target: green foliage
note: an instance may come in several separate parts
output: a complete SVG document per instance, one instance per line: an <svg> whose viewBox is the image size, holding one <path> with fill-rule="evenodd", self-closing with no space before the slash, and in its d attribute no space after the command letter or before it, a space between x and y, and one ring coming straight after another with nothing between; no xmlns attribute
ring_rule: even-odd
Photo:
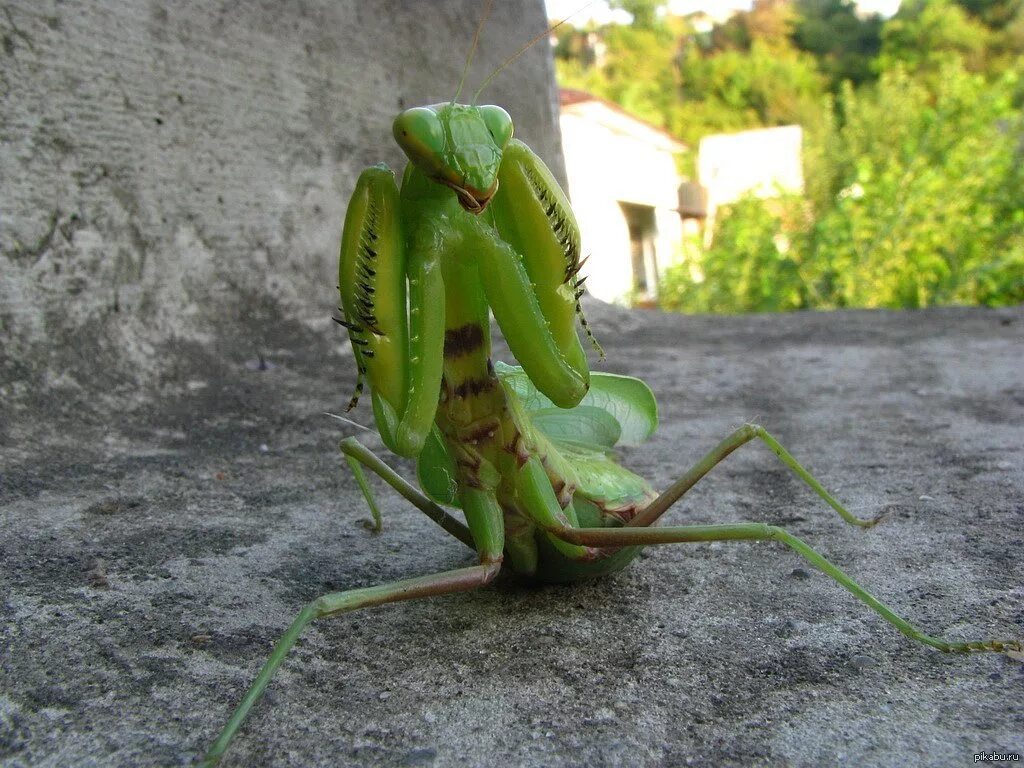
<svg viewBox="0 0 1024 768"><path fill-rule="evenodd" d="M847 87L841 104L847 121L832 139L836 190L832 205L820 211L806 238L804 249L817 266L818 300L825 306L910 307L952 303L1002 304L1024 300L1024 189L1019 138L1024 130L1024 122L1011 104L1017 77L1008 75L991 85L955 61L939 69L935 91L900 67L884 74L876 91L861 94Z"/></svg>
<svg viewBox="0 0 1024 768"><path fill-rule="evenodd" d="M737 13L723 24L716 26L711 35L711 51L734 50L749 51L756 41L766 45L772 49L784 49L790 47L790 38L795 20L792 6L789 0L755 0L750 11Z"/></svg>
<svg viewBox="0 0 1024 768"><path fill-rule="evenodd" d="M633 18L631 26L636 29L654 29L659 25L658 10L664 4L656 0L610 0L609 6L613 8L620 8L631 14Z"/></svg>
<svg viewBox="0 0 1024 768"><path fill-rule="evenodd" d="M857 92L847 83L839 101L846 122L827 137L825 151L833 166L831 182L816 206L802 208L800 200L746 200L721 213L713 247L701 257L667 272L661 294L665 308L704 312L768 311L814 307L914 307L954 303L998 305L1024 301L1024 177L1019 136L1024 135L1024 121L1011 102L1018 78L1009 73L992 85L954 61L938 72L936 91L900 67L883 74L876 89ZM790 245L780 253L780 239Z"/></svg>
<svg viewBox="0 0 1024 768"><path fill-rule="evenodd" d="M1005 29L1021 19L1024 6L1023 0L956 0L959 5L970 14L981 21L987 26L995 30Z"/></svg>
<svg viewBox="0 0 1024 768"><path fill-rule="evenodd" d="M761 0L708 33L696 33L687 19L663 15L659 0L620 0L615 4L633 13L633 24L586 30L560 29L556 54L560 82L614 102L695 147L703 135L795 123L803 126L805 191L802 198L746 199L718 212L712 248L703 253L695 243L686 262L665 274L659 300L665 307L690 311L770 311L814 307L912 307L946 303L1006 304L1024 299L1024 0L904 0L894 19L858 16L853 0Z"/></svg>
<svg viewBox="0 0 1024 768"><path fill-rule="evenodd" d="M704 134L815 121L823 105L824 83L812 57L790 48L773 49L766 43L755 39L749 51L728 50L707 57L691 47L684 55L684 71L680 92L682 100L669 127L694 146Z"/></svg>
<svg viewBox="0 0 1024 768"><path fill-rule="evenodd" d="M883 19L879 14L863 17L858 13L854 0L796 0L797 20L793 33L793 40L798 48L813 55L824 73L829 77L831 90L838 91L845 80L857 85L875 80L875 70L871 63L881 50Z"/></svg>
<svg viewBox="0 0 1024 768"><path fill-rule="evenodd" d="M877 65L881 72L900 66L912 72L924 75L934 75L951 61L962 60L971 71L983 71L990 32L981 22L975 20L961 7L950 0L905 0L898 14L884 27L882 51Z"/></svg>
<svg viewBox="0 0 1024 768"><path fill-rule="evenodd" d="M674 62L676 55L676 38L670 25L658 24L651 27L634 26L611 25L601 33L599 45L604 52L600 59L590 43L589 33L573 29L562 31L555 51L559 81L563 87L580 89L618 104L631 113L659 127L666 128L673 122L673 116L678 108L678 76Z"/></svg>
<svg viewBox="0 0 1024 768"><path fill-rule="evenodd" d="M1021 70L1024 53L1024 0L906 0L897 15L886 27L885 44L878 66L884 68L898 62L917 72L933 72L952 57L962 59L970 70L996 77L1008 69Z"/></svg>
<svg viewBox="0 0 1024 768"><path fill-rule="evenodd" d="M812 56L797 50L789 43L790 15L788 4L772 0L760 0L751 12L741 15L743 47L706 48L685 20L674 17L658 19L655 11L662 3L639 0L616 3L635 15L633 25L610 25L599 31L559 28L555 53L559 83L564 87L583 90L615 103L639 117L696 146L703 135L763 126L813 122L820 119L826 82Z"/></svg>
<svg viewBox="0 0 1024 768"><path fill-rule="evenodd" d="M659 287L659 302L663 308L691 312L746 312L791 310L807 307L806 285L791 244L783 233L785 222L800 215L801 201L793 198L773 199L770 205L754 197L747 197L719 212L721 217L713 246L699 258L670 268Z"/></svg>

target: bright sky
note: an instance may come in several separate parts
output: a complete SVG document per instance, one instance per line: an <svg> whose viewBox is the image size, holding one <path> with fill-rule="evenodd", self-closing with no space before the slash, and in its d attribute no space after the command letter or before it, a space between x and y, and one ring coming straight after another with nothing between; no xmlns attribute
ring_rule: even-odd
<svg viewBox="0 0 1024 768"><path fill-rule="evenodd" d="M669 4L673 13L682 14L702 10L715 14L730 8L747 9L751 6L750 0L670 0ZM594 18L601 24L612 20L623 21L628 20L628 15L621 11L614 12L609 9L605 0L598 0L574 16L572 22L582 24ZM586 0L545 0L549 18L563 18L577 11L586 4ZM900 0L857 0L857 4L864 12L879 12L886 16L892 16L898 8Z"/></svg>

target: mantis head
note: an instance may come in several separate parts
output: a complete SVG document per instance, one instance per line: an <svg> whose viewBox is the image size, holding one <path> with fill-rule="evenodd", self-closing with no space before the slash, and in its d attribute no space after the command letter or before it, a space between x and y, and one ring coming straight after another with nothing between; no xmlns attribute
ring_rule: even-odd
<svg viewBox="0 0 1024 768"><path fill-rule="evenodd" d="M497 188L497 175L502 159L502 153L513 133L512 118L499 106L468 106L453 102L409 109L401 113L395 120L393 126L394 137L412 163L430 179L454 190L461 206L470 213L479 214L485 210Z"/></svg>

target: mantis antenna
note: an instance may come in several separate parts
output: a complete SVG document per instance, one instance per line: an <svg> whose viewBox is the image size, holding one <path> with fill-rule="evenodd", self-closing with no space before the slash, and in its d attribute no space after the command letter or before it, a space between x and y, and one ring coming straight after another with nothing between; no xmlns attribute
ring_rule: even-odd
<svg viewBox="0 0 1024 768"><path fill-rule="evenodd" d="M513 54L504 61L490 74L486 78L474 94L473 98L471 103L475 105L476 101L480 94L493 78L524 53L539 41L548 36L556 29L597 1L592 0L569 15L549 27L543 32L537 35L528 41ZM474 39L474 49L476 44L476 39Z"/></svg>
<svg viewBox="0 0 1024 768"><path fill-rule="evenodd" d="M477 48L481 31L489 16L493 6L493 0L487 0L481 18L476 27L470 51L467 57L457 91L451 102L453 105L457 100L462 91L469 68Z"/></svg>
<svg viewBox="0 0 1024 768"><path fill-rule="evenodd" d="M328 412L324 412L323 415L330 417L361 429L372 433L376 433L376 431L359 423L345 417Z"/></svg>

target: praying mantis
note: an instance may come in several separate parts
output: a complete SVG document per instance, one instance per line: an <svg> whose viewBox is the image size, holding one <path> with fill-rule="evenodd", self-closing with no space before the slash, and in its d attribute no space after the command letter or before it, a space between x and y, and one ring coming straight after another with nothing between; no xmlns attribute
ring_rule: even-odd
<svg viewBox="0 0 1024 768"><path fill-rule="evenodd" d="M386 165L369 168L359 177L347 211L339 250L340 324L347 330L359 376L350 410L368 386L375 423L385 446L399 456L417 460L418 489L353 437L344 439L340 448L380 528L380 514L364 472L367 468L476 555L474 565L371 587L330 593L308 602L280 639L202 763L216 765L305 627L317 619L383 604L468 591L487 586L504 568L537 583L575 582L620 571L648 545L726 541L774 541L790 548L911 639L945 652L1023 652L1021 640L949 641L928 635L896 613L799 538L779 526L754 522L654 527L664 513L715 466L748 442L761 441L849 524L868 529L879 521L851 515L766 429L746 423L725 438L661 494L616 461L614 447L644 441L657 427L657 407L650 389L636 378L591 372L576 323L593 342L579 303L582 293L580 233L568 200L544 162L513 136L513 120L501 106L458 103L459 92L450 102L405 110L394 120L393 135L409 160L399 184ZM491 360L491 312L520 366ZM462 509L464 523L444 507Z"/></svg>

